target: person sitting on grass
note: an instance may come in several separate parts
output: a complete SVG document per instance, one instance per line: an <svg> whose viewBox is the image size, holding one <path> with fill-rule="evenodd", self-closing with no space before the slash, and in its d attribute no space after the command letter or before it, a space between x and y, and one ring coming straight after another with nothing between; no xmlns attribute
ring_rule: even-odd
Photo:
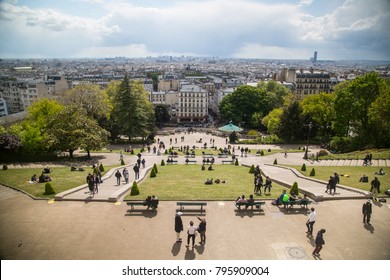
<svg viewBox="0 0 390 280"><path fill-rule="evenodd" d="M31 183L38 183L38 179L36 175L37 174L33 174L33 176L32 176L30 181L28 182Z"/></svg>
<svg viewBox="0 0 390 280"><path fill-rule="evenodd" d="M380 168L380 170L374 173L377 175L385 175L385 173L383 169L384 168Z"/></svg>
<svg viewBox="0 0 390 280"><path fill-rule="evenodd" d="M47 175L45 175L42 173L39 178L38 181L39 183L43 183L51 181L51 178Z"/></svg>

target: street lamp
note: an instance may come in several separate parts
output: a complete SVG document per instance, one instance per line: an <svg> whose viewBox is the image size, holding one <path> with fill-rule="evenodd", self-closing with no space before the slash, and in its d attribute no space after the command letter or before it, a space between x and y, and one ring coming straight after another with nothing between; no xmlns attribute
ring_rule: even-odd
<svg viewBox="0 0 390 280"><path fill-rule="evenodd" d="M307 143L303 159L306 159L307 161L308 157L308 149L310 136L311 130L313 126L312 122L310 122L308 126L309 126L309 131Z"/></svg>

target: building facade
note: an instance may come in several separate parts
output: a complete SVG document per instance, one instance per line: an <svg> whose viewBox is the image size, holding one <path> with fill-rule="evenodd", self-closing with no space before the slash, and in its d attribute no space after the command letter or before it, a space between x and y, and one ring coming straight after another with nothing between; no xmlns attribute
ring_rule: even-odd
<svg viewBox="0 0 390 280"><path fill-rule="evenodd" d="M196 85L182 85L178 93L177 121L178 123L185 122L202 122L208 120L208 95L207 91L203 89Z"/></svg>

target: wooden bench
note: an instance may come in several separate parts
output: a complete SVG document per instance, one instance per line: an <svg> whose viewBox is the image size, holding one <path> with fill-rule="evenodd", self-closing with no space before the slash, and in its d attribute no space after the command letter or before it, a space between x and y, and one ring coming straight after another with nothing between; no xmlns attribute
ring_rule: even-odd
<svg viewBox="0 0 390 280"><path fill-rule="evenodd" d="M302 207L300 208L306 208L307 210L308 206L313 202L311 201L301 201L299 198L298 200L292 201L282 202L282 206L283 204L285 209L286 208L287 210L287 206L291 206L288 208L292 208L294 205L298 205Z"/></svg>
<svg viewBox="0 0 390 280"><path fill-rule="evenodd" d="M167 160L167 164L176 164L179 162L176 160Z"/></svg>
<svg viewBox="0 0 390 280"><path fill-rule="evenodd" d="M195 158L195 154L189 154L191 155L186 155L185 158Z"/></svg>
<svg viewBox="0 0 390 280"><path fill-rule="evenodd" d="M241 210L241 206L245 206L246 208L246 206L251 207L251 210L253 210L253 206L254 206L258 209L261 209L261 205L263 205L266 203L263 201L254 201L253 203L237 202L235 204L236 207Z"/></svg>
<svg viewBox="0 0 390 280"><path fill-rule="evenodd" d="M195 160L188 160L188 158L185 162L186 164L193 163L195 164L197 161Z"/></svg>
<svg viewBox="0 0 390 280"><path fill-rule="evenodd" d="M146 206L148 211L149 208L151 208L152 210L156 210L154 209L157 208L158 202L158 200L155 206L153 208L152 204L154 203L149 203L149 204L145 201L129 201L125 203L129 206L131 206L131 210L135 209L134 208L134 206Z"/></svg>
<svg viewBox="0 0 390 280"><path fill-rule="evenodd" d="M180 207L181 212L184 208L184 206L199 206L201 207L200 211L203 212L204 210L203 211L203 206L207 206L207 202L196 202L190 201L192 202L177 202L177 206L181 206Z"/></svg>
<svg viewBox="0 0 390 280"><path fill-rule="evenodd" d="M228 158L228 154L218 154L218 158Z"/></svg>
<svg viewBox="0 0 390 280"><path fill-rule="evenodd" d="M232 160L222 160L223 165L224 163L228 163L232 164L235 162Z"/></svg>

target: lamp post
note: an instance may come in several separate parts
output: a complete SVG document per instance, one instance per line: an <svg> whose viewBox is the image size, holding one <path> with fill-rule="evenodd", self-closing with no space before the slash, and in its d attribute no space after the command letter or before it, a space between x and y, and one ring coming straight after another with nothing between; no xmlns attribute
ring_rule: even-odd
<svg viewBox="0 0 390 280"><path fill-rule="evenodd" d="M307 143L303 159L306 159L307 161L308 157L308 149L310 136L311 130L313 126L312 122L310 122L308 126L309 126L309 131Z"/></svg>

